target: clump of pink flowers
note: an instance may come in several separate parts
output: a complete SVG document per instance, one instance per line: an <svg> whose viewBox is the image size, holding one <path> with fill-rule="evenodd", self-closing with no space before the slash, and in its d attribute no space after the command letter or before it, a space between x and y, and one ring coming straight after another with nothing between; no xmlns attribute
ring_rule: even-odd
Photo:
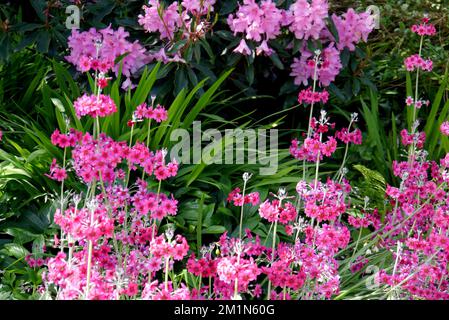
<svg viewBox="0 0 449 320"><path fill-rule="evenodd" d="M158 49L152 50L148 56L150 60L156 60L165 63L172 62L185 63L182 52L192 44L204 38L213 25L211 15L214 11L215 0L184 0L180 3L176 1L167 6L158 0L150 0L147 5L143 6L144 13L138 15L138 22L143 28L145 32L157 34L162 46L158 46ZM173 45L179 41L186 41L185 45L172 51Z"/></svg>
<svg viewBox="0 0 449 320"><path fill-rule="evenodd" d="M84 32L80 32L74 29L71 35L68 39L68 45L71 53L65 58L77 67L78 71L87 72L91 70L106 73L112 69L117 75L121 64L115 64L115 60L122 55L126 54L121 62L123 64L122 73L128 78L146 64L148 60L143 47L138 41L130 42L126 39L129 35L122 26L118 30L114 30L110 27L104 29L98 30L94 28Z"/></svg>
<svg viewBox="0 0 449 320"><path fill-rule="evenodd" d="M416 54L406 58L404 61L405 66L407 71L415 71L416 69L420 69L424 71L432 71L433 65L433 64L432 60L428 59L423 59L420 55Z"/></svg>
<svg viewBox="0 0 449 320"><path fill-rule="evenodd" d="M330 43L322 52L318 50L312 53L306 49L303 50L300 58L294 58L294 61L291 67L292 71L290 75L294 77L295 84L300 85L300 84L307 85L309 79L319 82L321 86L327 86L334 81L336 77L340 72L342 66L340 58L340 52L335 47L335 43Z"/></svg>
<svg viewBox="0 0 449 320"><path fill-rule="evenodd" d="M308 104L321 103L326 104L329 98L329 93L324 88L321 92L319 91L313 92L313 88L309 87L308 88L301 90L298 96L298 103L301 104Z"/></svg>
<svg viewBox="0 0 449 320"><path fill-rule="evenodd" d="M355 45L362 41L367 42L368 36L372 31L374 27L374 17L366 12L363 12L358 14L351 8L341 16L333 15L331 16L338 32L339 40L336 46L340 50L347 48L351 51L355 51Z"/></svg>
<svg viewBox="0 0 449 320"><path fill-rule="evenodd" d="M227 20L229 26L234 35L242 34L244 39L241 40L239 46L233 51L245 55L249 55L253 52L248 46L246 41L249 40L257 43L260 45L255 49L258 55L262 53L268 56L272 54L273 50L269 48L268 41L274 39L281 33L281 27L286 24L286 20L285 13L281 10L277 8L275 3L270 0L264 0L259 4L254 0L244 0L235 14L230 14Z"/></svg>
<svg viewBox="0 0 449 320"><path fill-rule="evenodd" d="M289 24L289 30L294 33L295 37L298 39L308 40L310 38L317 40L320 36L321 32L326 28L326 22L325 20L328 16L329 5L327 0L296 0L290 7L286 14Z"/></svg>
<svg viewBox="0 0 449 320"><path fill-rule="evenodd" d="M78 98L74 103L74 108L78 117L80 118L87 115L93 118L100 117L105 117L114 113L117 111L117 107L111 97L102 94L96 95L89 95L85 94Z"/></svg>
<svg viewBox="0 0 449 320"><path fill-rule="evenodd" d="M432 36L436 35L436 29L434 25L430 23L429 24L430 20L428 17L423 17L422 20L421 24L417 25L417 24L411 26L411 31L421 36Z"/></svg>

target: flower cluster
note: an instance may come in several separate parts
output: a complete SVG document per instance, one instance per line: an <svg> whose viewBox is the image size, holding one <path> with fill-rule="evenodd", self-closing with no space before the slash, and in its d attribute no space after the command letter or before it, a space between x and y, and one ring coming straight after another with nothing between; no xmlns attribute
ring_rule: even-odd
<svg viewBox="0 0 449 320"><path fill-rule="evenodd" d="M449 275L447 268L449 257L447 253L449 242L448 233L449 219L447 203L449 196L447 185L448 179L447 170L449 163L449 153L440 161L440 165L436 162L427 159L428 153L423 149L425 142L426 134L418 131L419 124L415 118L416 111L420 108L410 101L415 109L411 133L404 128L401 132L402 143L407 149L407 158L402 161L393 161L393 173L400 182L398 187L388 185L385 192L390 205L385 216L384 227L379 231L382 238L382 247L392 252L394 265L391 271L381 270L379 277L380 282L385 288L387 298L402 299L448 299ZM413 31L420 36L435 34L433 27L425 27L429 20L425 18L422 25L412 27Z"/></svg>
<svg viewBox="0 0 449 320"><path fill-rule="evenodd" d="M433 63L432 60L428 59L423 59L420 55L416 54L412 55L413 56L408 57L404 60L404 64L405 66L407 71L413 71L419 69L423 70L424 71L432 71L433 67Z"/></svg>
<svg viewBox="0 0 449 320"><path fill-rule="evenodd" d="M295 220L297 216L297 212L295 206L289 202L285 202L283 205L279 200L275 200L271 202L267 200L261 204L259 209L259 213L261 217L265 219L269 222L274 222L276 221L282 224L287 224L290 222Z"/></svg>
<svg viewBox="0 0 449 320"><path fill-rule="evenodd" d="M246 291L250 282L256 280L258 276L261 272L253 258L247 259L242 258L238 259L235 255L231 257L226 257L220 258L217 264L217 273L218 279L226 284L234 284L236 280L240 286L240 291Z"/></svg>
<svg viewBox="0 0 449 320"><path fill-rule="evenodd" d="M269 48L267 41L276 38L281 32L281 28L285 23L285 16L282 10L278 9L272 0L267 0L263 1L259 4L254 0L244 0L242 5L239 5L238 11L234 14L230 14L227 20L229 26L234 35L241 33L243 34L245 39L260 43L256 50L258 55L262 53L268 56L272 54L272 49ZM248 46L245 40L243 38L238 47L234 49L234 51L244 55L250 55L252 51Z"/></svg>
<svg viewBox="0 0 449 320"><path fill-rule="evenodd" d="M61 168L57 163L57 159L53 159L51 164L50 167L50 174L46 174L46 176L52 179L60 182L64 181L67 177L67 172L65 168Z"/></svg>
<svg viewBox="0 0 449 320"><path fill-rule="evenodd" d="M127 55L119 62L123 64L122 73L127 77L129 77L147 63L147 58L145 54L145 49L136 41L132 43L126 40L130 33L125 31L123 27L120 27L115 31L109 27L104 29L98 30L92 27L89 31L81 32L73 29L71 35L68 39L68 46L70 50L70 54L65 58L70 62L76 66L79 71L86 72L90 70L99 71L105 73L112 69L117 75L120 68L120 64L115 64L116 59L125 54Z"/></svg>
<svg viewBox="0 0 449 320"><path fill-rule="evenodd" d="M143 5L144 15L140 14L138 17L139 24L143 27L146 32L158 32L161 39L171 39L174 37L174 33L182 26L182 20L180 15L178 12L178 3L174 2L164 9L158 0L149 0L147 5Z"/></svg>
<svg viewBox="0 0 449 320"><path fill-rule="evenodd" d="M209 14L214 11L215 0L183 0L180 4L176 1L165 7L165 5L158 0L150 0L147 5L143 5L144 14L138 15L138 22L146 32L159 34L159 39L164 44L159 49L149 54L149 59L160 61L164 63L173 62L179 62L186 63L182 56L183 47L171 51L173 44L177 41L187 41L186 46L203 38L207 32L211 29L211 23L209 20Z"/></svg>
<svg viewBox="0 0 449 320"><path fill-rule="evenodd" d="M77 115L80 118L87 115L93 118L100 117L105 117L114 113L117 112L117 107L115 103L112 98L106 95L101 94L97 95L92 95L84 94L75 101L73 105Z"/></svg>
<svg viewBox="0 0 449 320"><path fill-rule="evenodd" d="M328 13L329 5L327 0L314 0L310 1L306 0L298 0L292 4L287 12L287 17L290 31L293 32L296 38L307 40L310 38L317 40L322 32L326 27L325 19L328 17Z"/></svg>
<svg viewBox="0 0 449 320"><path fill-rule="evenodd" d="M71 237L71 239L79 241L82 240L90 240L95 242L104 237L111 237L114 227L113 220L108 216L106 207L99 206L95 203L91 203L89 208L84 208L78 209L75 207L71 207L63 212L57 210L54 217L54 221L60 226L63 232Z"/></svg>
<svg viewBox="0 0 449 320"><path fill-rule="evenodd" d="M449 121L444 121L440 126L440 130L443 135L448 136L449 136Z"/></svg>
<svg viewBox="0 0 449 320"><path fill-rule="evenodd" d="M428 106L430 105L430 101L428 100L419 100L415 101L412 96L408 96L405 101L405 102L407 106L412 106L412 104L415 108L420 109L423 105Z"/></svg>
<svg viewBox="0 0 449 320"><path fill-rule="evenodd" d="M434 36L436 33L436 29L434 25L428 22L430 21L429 18L425 17L422 19L422 23L418 25L412 25L411 30L412 32L417 34L421 36Z"/></svg>
<svg viewBox="0 0 449 320"><path fill-rule="evenodd" d="M349 131L347 127L335 132L335 138L339 139L341 141L346 144L352 143L356 145L360 145L362 142L362 133L360 129L356 129L352 131Z"/></svg>
<svg viewBox="0 0 449 320"><path fill-rule="evenodd" d="M72 128L71 127L68 134L64 134L60 133L59 129L56 129L51 136L51 140L52 144L61 148L74 147L75 147L77 143L81 140L83 135L81 131L76 130Z"/></svg>
<svg viewBox="0 0 449 320"><path fill-rule="evenodd" d="M413 145L420 149L424 147L426 136L425 132L423 132L409 133L406 129L402 129L400 133L401 137L401 141L404 146L408 146Z"/></svg>
<svg viewBox="0 0 449 320"><path fill-rule="evenodd" d="M298 193L304 201L304 213L309 217L315 219L320 222L323 221L334 221L341 215L346 212L349 205L348 200L348 195L352 189L350 185L345 179L341 184L329 179L324 185L319 181L316 187L309 185L304 181L299 182L296 189Z"/></svg>
<svg viewBox="0 0 449 320"><path fill-rule="evenodd" d="M374 17L366 12L358 14L351 8L341 16L334 15L333 13L332 18L338 33L339 40L335 46L340 50L347 48L351 51L355 51L355 45L362 41L367 42L368 37L374 28Z"/></svg>
<svg viewBox="0 0 449 320"><path fill-rule="evenodd" d="M239 192L241 192L240 188L236 188L229 193L227 200L228 202L232 202L235 206L241 206L245 204L251 204L252 206L256 206L258 205L260 201L260 197L258 192L253 192L248 194L244 196Z"/></svg>
<svg viewBox="0 0 449 320"><path fill-rule="evenodd" d="M189 246L186 239L178 234L172 239L173 236L169 234L164 234L159 236L152 240L150 247L150 252L154 258L159 259L163 258L168 260L172 258L177 261L182 260L187 254L189 250Z"/></svg>
<svg viewBox="0 0 449 320"><path fill-rule="evenodd" d="M300 58L294 58L294 61L291 67L292 69L291 76L295 77L294 82L298 85L308 85L308 79L318 80L321 86L329 86L330 84L340 72L342 66L340 58L340 53L334 43L330 43L322 52L318 51L315 55L306 49L303 50ZM316 56L320 59L317 62Z"/></svg>
<svg viewBox="0 0 449 320"><path fill-rule="evenodd" d="M321 91L317 91L313 92L313 88L309 87L308 88L301 90L298 96L298 100L299 104L309 104L320 103L326 104L329 98L329 93L324 89L320 92Z"/></svg>
<svg viewBox="0 0 449 320"><path fill-rule="evenodd" d="M159 105L158 104L155 108L151 106L149 106L145 103L142 104L138 106L137 106L136 110L134 113L135 117L139 120L146 119L150 119L154 120L158 123L162 122L168 119L168 115L167 111L163 106Z"/></svg>

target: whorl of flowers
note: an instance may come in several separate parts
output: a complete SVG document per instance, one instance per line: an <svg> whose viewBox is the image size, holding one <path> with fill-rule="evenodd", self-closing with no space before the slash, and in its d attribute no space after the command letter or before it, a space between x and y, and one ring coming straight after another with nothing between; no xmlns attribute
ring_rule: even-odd
<svg viewBox="0 0 449 320"><path fill-rule="evenodd" d="M115 103L112 98L106 95L101 94L97 95L91 95L85 94L78 98L74 103L74 108L78 117L80 118L87 115L93 118L100 117L105 117L114 113L118 111Z"/></svg>
<svg viewBox="0 0 449 320"><path fill-rule="evenodd" d="M319 53L319 61L314 61L315 54L305 49L301 53L300 59L294 58L293 64L291 65L292 71L290 75L294 77L294 83L298 85L307 85L309 79L313 79L318 80L321 86L327 86L334 81L336 77L340 72L342 66L340 58L340 53L336 48L334 43L330 43L323 51ZM317 64L317 70L314 69ZM316 72L316 78L314 77Z"/></svg>
<svg viewBox="0 0 449 320"><path fill-rule="evenodd" d="M432 71L433 67L433 63L431 59L423 59L420 55L416 54L413 55L408 57L404 60L404 64L406 68L407 71L413 71L417 69L420 69L424 71Z"/></svg>

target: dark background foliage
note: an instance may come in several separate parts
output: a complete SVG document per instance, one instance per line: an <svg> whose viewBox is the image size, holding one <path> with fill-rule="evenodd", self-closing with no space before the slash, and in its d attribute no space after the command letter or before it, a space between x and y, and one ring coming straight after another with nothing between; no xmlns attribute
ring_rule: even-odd
<svg viewBox="0 0 449 320"><path fill-rule="evenodd" d="M65 28L66 7L71 1L20 0L0 3L0 129L5 133L0 148L0 297L26 298L34 293L40 282L39 270L28 267L24 261L25 254L45 255L39 248L58 231L51 221L59 185L45 177L52 158L62 159L62 152L50 144L49 137L56 127L63 127L63 114L75 122L69 111L71 102L90 87L87 80L63 59L67 52L67 37L70 31ZM327 108L337 122L344 123L352 112L359 112L364 138L364 145L352 148L349 159L350 177L357 189L358 197L370 196L376 206L382 207L385 182L394 183L389 163L401 156L397 137L400 129L408 126L404 101L407 94L407 75L402 66L404 57L417 51L418 44L408 28L427 11L438 30L438 36L426 43L424 54L435 61L434 71L425 76L422 96L438 102L435 113L423 112L419 115L424 124L430 116L435 125L426 129L431 132L447 114L447 80L443 76L448 58L448 1L331 1L331 12L342 13L350 6L360 11L373 3L381 8L380 29L371 33L368 44L362 44L355 53L343 52L342 58L345 68L330 89L331 99ZM294 85L289 73L291 54L283 49L282 40L273 44L279 54L274 58L258 57L254 60L228 52L240 40L232 36L225 22L227 15L236 9L237 1L217 1L218 21L213 31L185 66L173 64L162 66L156 82L147 88L158 96L158 102L179 111L182 103L193 89L192 99L180 115L184 117L198 106L198 113L192 119L202 121L204 127L279 128L281 133L280 167L275 176L254 176L250 184L251 191L258 190L263 198L281 185L293 188L298 179L302 167L287 153L288 143L306 127L307 109L295 106L297 94L300 88ZM180 202L180 214L170 221L187 236L194 249L225 230L236 232L238 210L226 203L225 199L230 190L241 185L241 174L246 171L257 173L259 167L252 165L188 165L181 168L179 175L164 186L166 192L172 192ZM143 1L132 0L124 1L103 0L99 1L82 1L81 29L125 26L132 40L137 39L150 50L155 38L143 32L137 22ZM247 209L244 225L264 238L266 231L256 211ZM330 172L337 169L343 155L340 149L334 158L322 165ZM126 125L122 123L111 133L116 138L126 139ZM447 145L437 145L430 156L435 159L449 149ZM71 173L66 185L76 190L83 190L81 185ZM122 115L126 123L126 113L135 106L118 97L124 107ZM162 129L158 146L169 146ZM223 73L232 69L231 73L214 88ZM208 91L211 97L199 105L200 98ZM279 0L278 4L287 7L291 1ZM81 128L88 129L90 124L82 120ZM182 126L184 120L171 125ZM147 70L154 70L155 65L149 65ZM124 91L117 91L116 96L123 95Z"/></svg>

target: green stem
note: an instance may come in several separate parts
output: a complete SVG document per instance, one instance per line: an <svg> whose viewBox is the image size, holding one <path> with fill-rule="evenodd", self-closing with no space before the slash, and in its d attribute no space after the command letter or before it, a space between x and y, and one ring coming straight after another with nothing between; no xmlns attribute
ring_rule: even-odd
<svg viewBox="0 0 449 320"><path fill-rule="evenodd" d="M243 220L244 202L245 194L247 181L245 179L244 182L242 194L243 201L242 202L240 216L239 236L239 239L242 240L242 230Z"/></svg>
<svg viewBox="0 0 449 320"><path fill-rule="evenodd" d="M272 248L271 260L271 264L274 262L275 252L276 239L277 225L277 220L275 220L274 225L273 233ZM271 285L271 280L269 280L268 285L267 300L271 300L271 289L272 283Z"/></svg>
<svg viewBox="0 0 449 320"><path fill-rule="evenodd" d="M169 291L168 290L168 280L169 268L169 264L170 258L166 258L165 265L165 280L164 282L165 286L165 290Z"/></svg>
<svg viewBox="0 0 449 320"><path fill-rule="evenodd" d="M147 136L146 141L146 145L147 149L149 148L150 138L151 125L152 119L149 119L148 124ZM143 169L142 177L142 181L144 179L145 175L145 169Z"/></svg>

